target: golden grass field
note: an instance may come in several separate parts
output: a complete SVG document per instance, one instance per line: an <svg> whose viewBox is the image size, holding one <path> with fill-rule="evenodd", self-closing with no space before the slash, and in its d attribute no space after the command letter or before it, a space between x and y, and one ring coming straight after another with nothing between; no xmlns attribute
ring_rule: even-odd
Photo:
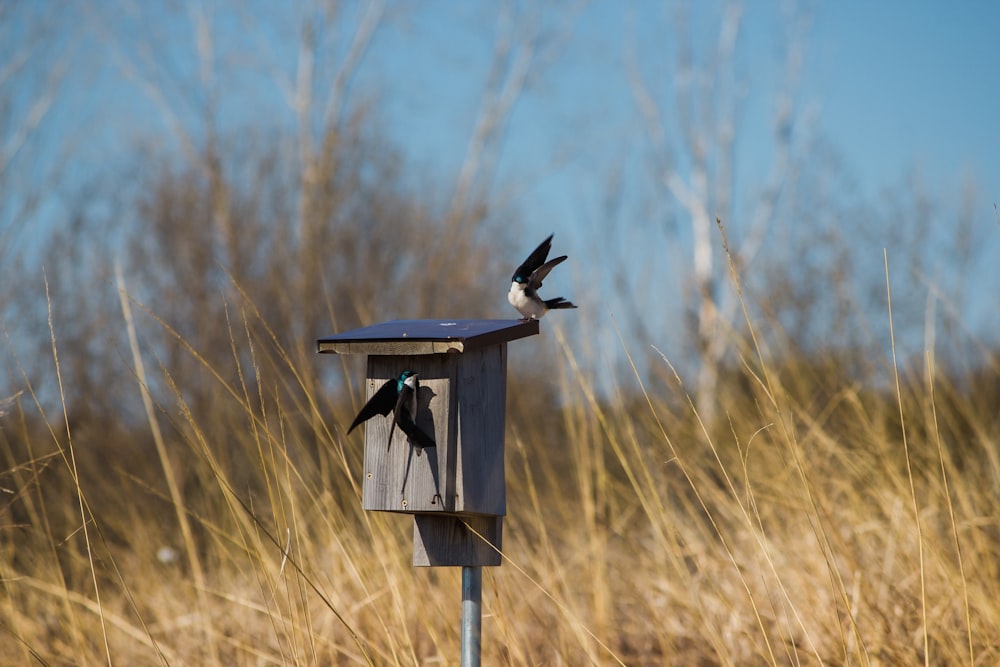
<svg viewBox="0 0 1000 667"><path fill-rule="evenodd" d="M722 374L717 424L704 424L667 358L651 356L652 371L615 378L610 398L594 395L585 362L574 353L556 316L544 320L540 337L510 347L535 345L556 356L558 405L542 426L532 426L543 409L530 391L509 391L507 427L508 512L504 526L504 565L483 571L483 665L1000 665L1000 580L998 362L994 354L976 374L958 377L936 371L931 356L869 360L880 388L845 380L836 357L768 361L751 343L739 351L740 363ZM362 395L355 368L332 357L320 360L343 371L355 403L330 397L296 357L265 336L256 337L234 316L232 368L204 368L214 399L211 419L191 403L164 361L147 359L131 379L138 395L146 385L166 388L160 399L149 398L146 424L77 429L71 416L45 413L27 391L3 415L0 665L453 665L459 662L460 569L411 568L411 518L402 515L365 513L360 509L361 435L343 435ZM144 434L142 441L98 449L125 432ZM53 337L53 373L62 363Z"/></svg>

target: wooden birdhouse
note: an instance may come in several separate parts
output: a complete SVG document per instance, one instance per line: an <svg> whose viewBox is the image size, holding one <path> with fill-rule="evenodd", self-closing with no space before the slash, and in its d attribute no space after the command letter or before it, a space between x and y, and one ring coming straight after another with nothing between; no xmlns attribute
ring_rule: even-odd
<svg viewBox="0 0 1000 667"><path fill-rule="evenodd" d="M433 439L437 446L421 449L399 428L393 428L393 414L375 416L366 422L363 482L363 509L414 514L414 565L499 565L503 517L507 511L504 462L507 342L539 333L538 320L395 320L317 340L319 353L367 354L366 400L371 399L389 380L395 381L406 370L418 374L416 426Z"/></svg>

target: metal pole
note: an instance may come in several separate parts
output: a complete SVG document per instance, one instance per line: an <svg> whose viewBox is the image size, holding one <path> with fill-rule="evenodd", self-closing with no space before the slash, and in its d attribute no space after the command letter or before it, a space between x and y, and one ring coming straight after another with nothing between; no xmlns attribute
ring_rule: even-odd
<svg viewBox="0 0 1000 667"><path fill-rule="evenodd" d="M480 667L481 647L481 610L482 588L482 568L478 566L463 566L462 579L462 644L461 663L462 667Z"/></svg>

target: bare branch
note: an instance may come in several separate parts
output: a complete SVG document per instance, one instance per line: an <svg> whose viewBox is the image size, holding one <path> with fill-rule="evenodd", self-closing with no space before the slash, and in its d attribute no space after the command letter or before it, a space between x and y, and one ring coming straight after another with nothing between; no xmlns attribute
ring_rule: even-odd
<svg viewBox="0 0 1000 667"><path fill-rule="evenodd" d="M495 162L487 159L491 152L495 150L509 121L513 106L525 86L529 71L538 47L537 25L524 25L513 20L511 4L506 4L501 19L500 31L494 45L494 52L490 71L474 129L466 153L466 157L459 172L449 220L456 221L461 219L472 196L475 183L480 182L482 188L490 181Z"/></svg>
<svg viewBox="0 0 1000 667"><path fill-rule="evenodd" d="M664 114L655 100L649 86L643 77L639 68L635 42L635 38L625 41L625 60L628 79L636 104L645 123L646 131L652 145L654 155L665 162L662 168L664 178L668 178L671 168L671 151L668 145L667 134L662 119Z"/></svg>
<svg viewBox="0 0 1000 667"><path fill-rule="evenodd" d="M367 4L367 9L354 34L351 45L335 76L324 114L324 126L329 127L342 117L346 101L346 90L351 80L357 72L364 56L367 52L383 17L385 6L384 0L376 0Z"/></svg>

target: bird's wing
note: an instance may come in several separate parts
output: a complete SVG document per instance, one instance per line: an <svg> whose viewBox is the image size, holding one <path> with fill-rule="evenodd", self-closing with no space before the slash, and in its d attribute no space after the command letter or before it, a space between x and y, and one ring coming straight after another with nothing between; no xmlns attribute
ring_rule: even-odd
<svg viewBox="0 0 1000 667"><path fill-rule="evenodd" d="M542 284L544 279L553 268L567 259L566 255L552 259L535 270L530 276L528 288L537 290Z"/></svg>
<svg viewBox="0 0 1000 667"><path fill-rule="evenodd" d="M360 411L352 423L348 430L348 434L361 423L371 418L377 414L386 415L392 410L396 402L396 397L397 391L396 386L397 380L391 379L386 381L383 385L369 400Z"/></svg>
<svg viewBox="0 0 1000 667"><path fill-rule="evenodd" d="M537 268L543 264L551 248L551 244L553 236L552 234L539 245L517 269L512 278L512 282L519 277L525 281Z"/></svg>
<svg viewBox="0 0 1000 667"><path fill-rule="evenodd" d="M408 411L407 407L413 396L413 388L404 383L395 398L392 409L393 415L393 422L390 429L387 446L387 453L391 448L395 428L397 423L404 415L408 416Z"/></svg>
<svg viewBox="0 0 1000 667"><path fill-rule="evenodd" d="M436 447L435 441L416 425L410 416L407 411L403 411L397 416L397 420L402 431L419 447L423 448Z"/></svg>
<svg viewBox="0 0 1000 667"><path fill-rule="evenodd" d="M393 418L387 442L387 447L386 452L388 453L390 451L397 420L394 412L394 418Z"/></svg>

